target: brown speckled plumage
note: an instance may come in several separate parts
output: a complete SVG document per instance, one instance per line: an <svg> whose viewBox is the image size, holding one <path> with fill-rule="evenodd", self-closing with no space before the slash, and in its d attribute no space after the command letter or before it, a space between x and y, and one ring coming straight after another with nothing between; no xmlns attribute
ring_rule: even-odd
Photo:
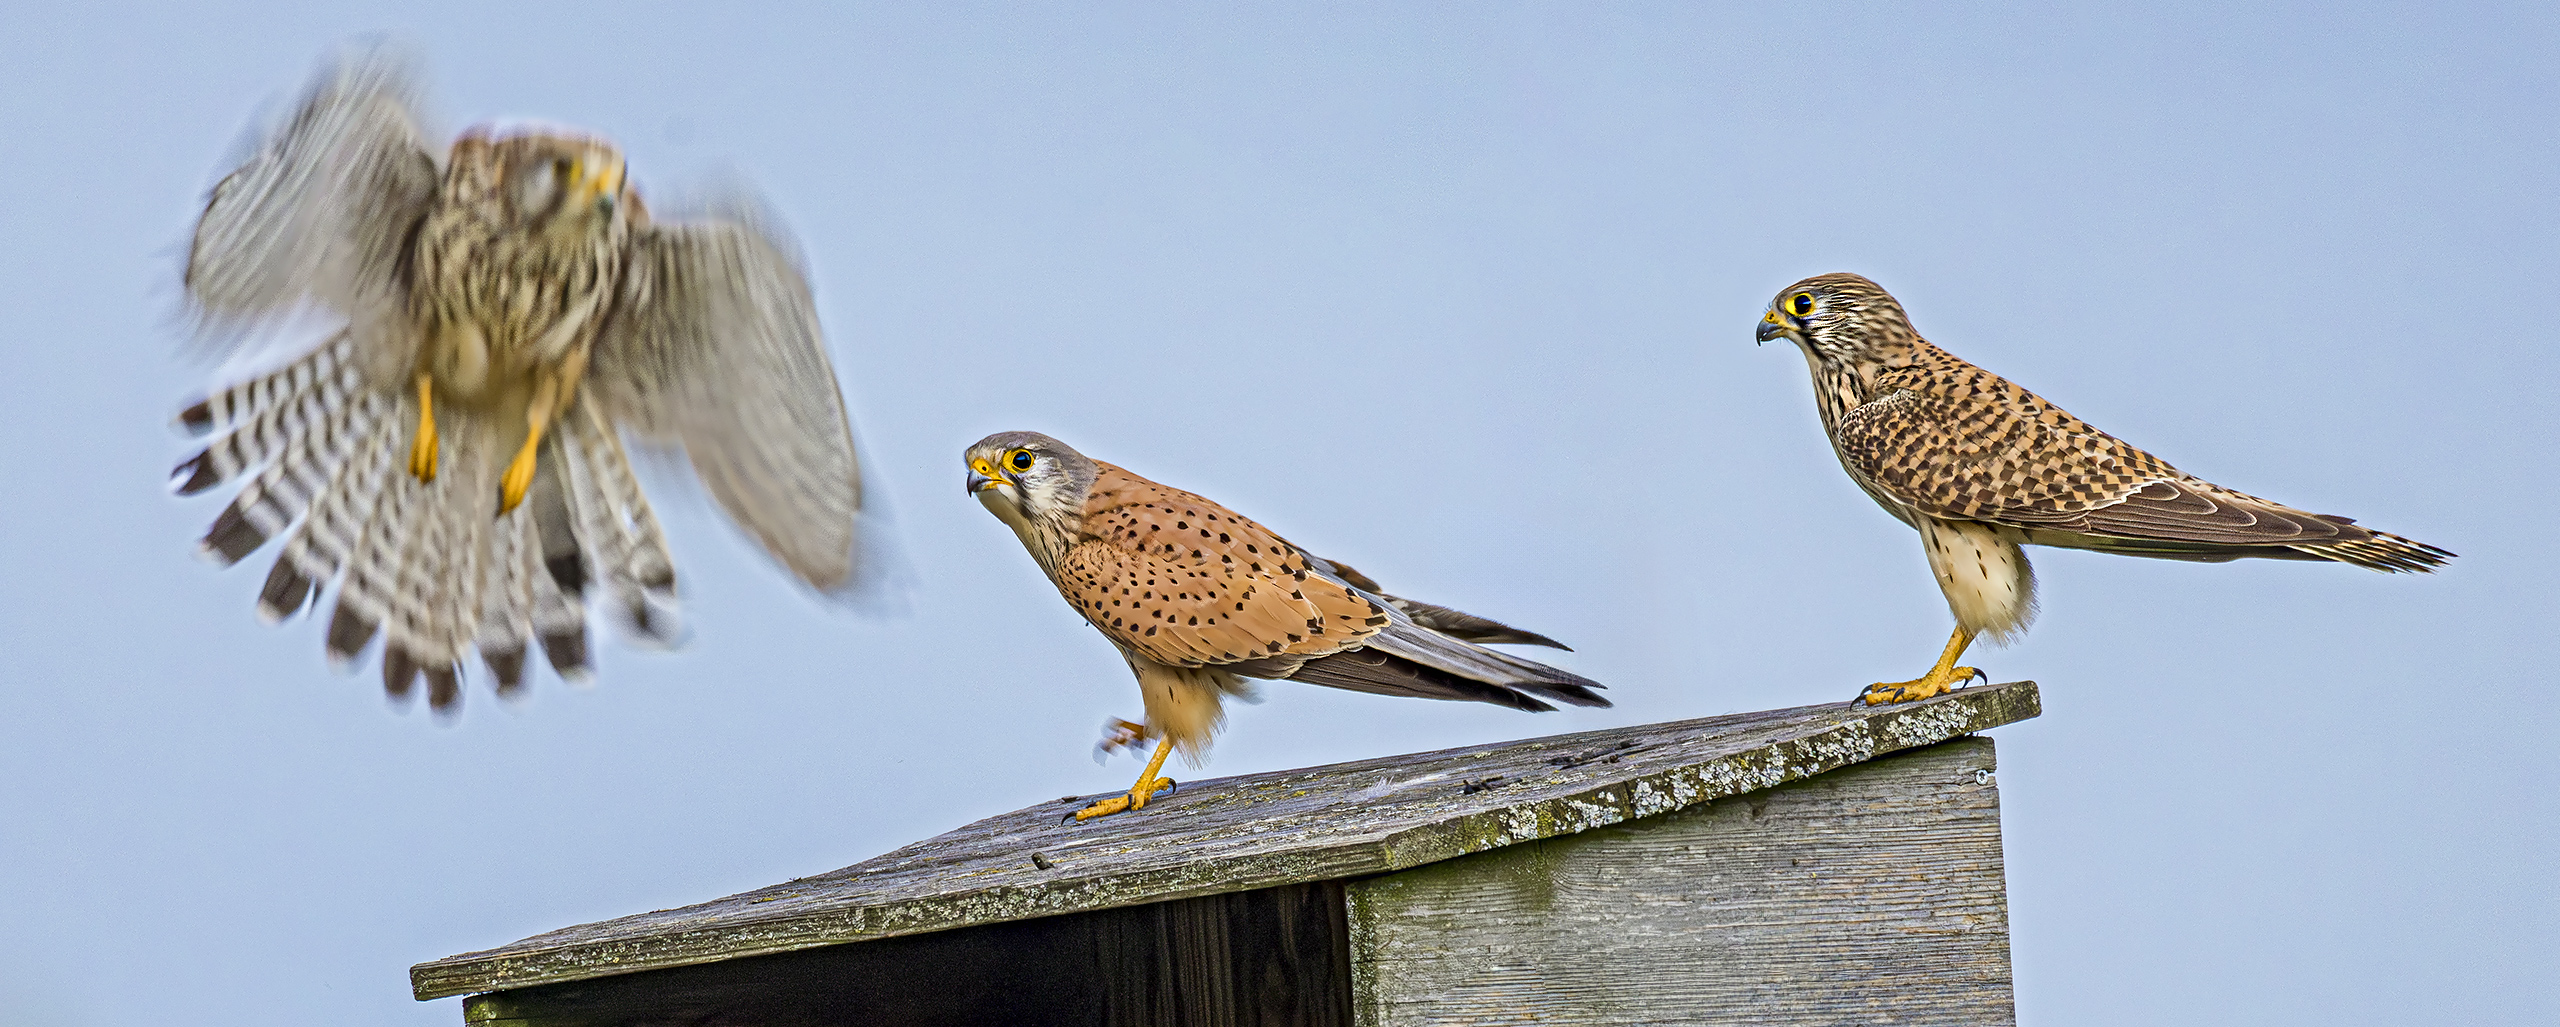
<svg viewBox="0 0 2560 1027"><path fill-rule="evenodd" d="M1011 432L988 437L967 450L972 492L1017 533L1071 607L1116 644L1138 677L1147 702L1148 729L1197 754L1217 728L1220 697L1243 690L1242 678L1295 680L1381 694L1490 702L1527 710L1553 709L1544 698L1585 706L1608 706L1587 678L1481 647L1477 642L1554 642L1489 620L1384 594L1364 575L1306 552L1258 523L1195 494L1154 482L1037 433Z"/></svg>
<svg viewBox="0 0 2560 1027"><path fill-rule="evenodd" d="M1358 646L1390 621L1383 604L1313 572L1308 557L1262 527L1192 493L1154 483L1108 463L1095 462L1099 472L1084 507L1085 530L1098 536L1072 546L1058 563L1061 592L1087 620L1123 647L1162 664L1195 667L1277 656L1319 656Z"/></svg>
<svg viewBox="0 0 2560 1027"><path fill-rule="evenodd" d="M2004 636L2024 629L2033 612L2033 578L2017 545L2026 543L2210 563L2249 557L2336 561L2383 571L2422 571L2441 565L2453 553L2354 524L2349 518L2312 513L2205 482L2094 427L2034 394L1925 341L1894 297L1860 275L1830 274L1804 280L1781 291L1763 316L1758 337L1794 340L1807 355L1821 418L1844 468L1886 511L1921 530L1962 630Z"/></svg>

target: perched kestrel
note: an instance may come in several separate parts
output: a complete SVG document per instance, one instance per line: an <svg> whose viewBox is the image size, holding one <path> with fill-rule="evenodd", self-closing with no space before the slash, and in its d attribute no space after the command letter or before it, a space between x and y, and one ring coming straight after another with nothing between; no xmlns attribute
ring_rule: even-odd
<svg viewBox="0 0 2560 1027"><path fill-rule="evenodd" d="M1871 685L1862 695L1869 704L1908 701L1936 695L1982 672L1955 663L1980 633L2004 642L2022 633L2035 614L2035 578L2020 545L2027 543L2167 559L2217 563L2245 557L2335 561L2387 572L2429 570L2455 555L2443 549L2355 525L2349 518L2311 513L2204 482L2091 426L2041 398L1922 340L1898 302L1873 282L1852 273L1809 278L1781 291L1760 320L1757 339L1792 339L1808 356L1820 418L1848 475L1888 512L1915 528L1958 625L1936 664L1918 680Z"/></svg>
<svg viewBox="0 0 2560 1027"><path fill-rule="evenodd" d="M1386 695L1485 702L1528 711L1554 710L1545 698L1591 708L1611 705L1588 678L1486 648L1478 643L1521 643L1566 648L1551 639L1457 611L1391 596L1355 569L1305 552L1264 527L1203 497L1153 482L1035 432L990 435L967 449L968 491L1014 531L1069 604L1118 647L1141 685L1146 723L1126 726L1130 741L1162 738L1132 791L1078 811L1079 820L1141 806L1172 783L1157 773L1174 747L1197 761L1221 722L1223 697L1246 691L1245 678L1289 680Z"/></svg>
<svg viewBox="0 0 2560 1027"><path fill-rule="evenodd" d="M270 621L294 614L339 580L326 646L334 663L349 664L381 633L385 689L404 697L422 675L437 710L457 701L459 662L476 647L505 694L520 688L529 639L564 676L588 666L584 605L591 589L644 637L669 631L674 575L662 532L625 456L621 434L681 448L720 505L790 571L820 590L848 581L861 496L854 444L807 285L776 228L744 206L693 222L652 223L611 143L564 133L470 131L439 162L421 141L406 67L375 53L325 71L291 119L214 188L193 237L184 284L205 328L232 342L316 308L344 324L311 353L183 410L183 427L220 436L173 472L182 495L252 475L201 542L208 556L233 564L279 534L287 538L259 597Z"/></svg>

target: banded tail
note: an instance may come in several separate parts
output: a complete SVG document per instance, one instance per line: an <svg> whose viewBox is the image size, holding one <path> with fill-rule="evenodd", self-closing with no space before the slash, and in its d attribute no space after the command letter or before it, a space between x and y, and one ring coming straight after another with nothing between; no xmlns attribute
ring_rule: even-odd
<svg viewBox="0 0 2560 1027"><path fill-rule="evenodd" d="M569 409L544 446L528 501L503 517L497 514L499 476L514 444L491 418L447 405L435 420L441 463L434 482L423 484L406 472L404 458L419 420L415 395L373 388L361 378L350 337L343 332L286 367L222 390L180 412L179 425L213 440L171 472L176 492L192 496L239 477L247 479L198 544L201 554L225 567L281 536L285 542L259 593L258 612L271 624L310 608L334 581L337 591L325 638L332 665L351 668L380 635L384 688L395 699L409 698L423 678L430 708L450 713L459 701L463 659L477 648L503 697L521 693L526 656L536 642L555 671L573 682L592 672L585 611L591 589L640 638L670 642L675 636L673 568L662 533L613 429L583 400Z"/></svg>

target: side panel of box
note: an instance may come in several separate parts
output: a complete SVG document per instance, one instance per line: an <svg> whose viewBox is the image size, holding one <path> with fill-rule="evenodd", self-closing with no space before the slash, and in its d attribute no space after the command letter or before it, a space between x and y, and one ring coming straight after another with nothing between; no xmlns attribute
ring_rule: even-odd
<svg viewBox="0 0 2560 1027"><path fill-rule="evenodd" d="M1986 738L1966 737L1696 808L1569 836L1497 850L1352 883L1348 891L1354 1011L1363 1027L1415 1024L1590 1024L1667 1023L2008 1025L2014 1023L1994 750Z"/></svg>
<svg viewBox="0 0 2560 1027"><path fill-rule="evenodd" d="M977 1027L1348 1027L1350 1011L1343 887L1339 881L1318 882L1048 917L476 995L465 1002L466 1027Z"/></svg>

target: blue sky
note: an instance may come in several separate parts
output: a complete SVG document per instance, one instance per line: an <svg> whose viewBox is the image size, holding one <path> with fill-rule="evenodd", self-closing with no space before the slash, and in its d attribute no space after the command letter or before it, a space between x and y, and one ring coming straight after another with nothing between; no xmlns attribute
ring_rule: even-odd
<svg viewBox="0 0 2560 1027"><path fill-rule="evenodd" d="M1139 707L1121 661L1053 595L1007 531L961 494L960 449L990 431L1027 428L1228 504L1404 593L1533 627L1577 647L1558 661L1610 684L1617 708L1540 715L1274 685L1231 717L1211 774L1830 700L1924 669L1948 627L1915 538L1848 483L1822 441L1798 355L1749 343L1761 306L1800 276L1852 269L1896 291L1925 335L2200 476L2461 552L2444 574L2403 578L2301 563L2186 565L2037 549L2045 614L2024 643L1967 661L2044 687L2046 716L1999 731L2018 992L2028 1022L2529 1023L2555 1004L2554 640L2551 311L2560 308L2558 18L2545 6L2143 5L2114 12L1788 5L1152 7L327 5L14 7L0 36L0 239L0 430L0 709L0 1008L27 1025L458 1023L459 1004L408 999L407 965L569 924L709 898L846 864L1002 809L1126 785L1136 765L1087 759L1101 721ZM694 636L674 654L604 642L593 690L543 677L520 709L475 688L455 725L386 707L371 676L333 677L311 620L264 628L251 613L266 555L219 573L189 555L218 501L166 496L162 474L188 451L166 422L211 370L180 355L176 247L247 125L299 91L324 53L364 33L389 33L423 55L443 126L531 115L612 135L653 194L739 177L759 187L800 237L856 421L918 587L908 616L870 619L813 602L677 482L661 490Z"/></svg>

